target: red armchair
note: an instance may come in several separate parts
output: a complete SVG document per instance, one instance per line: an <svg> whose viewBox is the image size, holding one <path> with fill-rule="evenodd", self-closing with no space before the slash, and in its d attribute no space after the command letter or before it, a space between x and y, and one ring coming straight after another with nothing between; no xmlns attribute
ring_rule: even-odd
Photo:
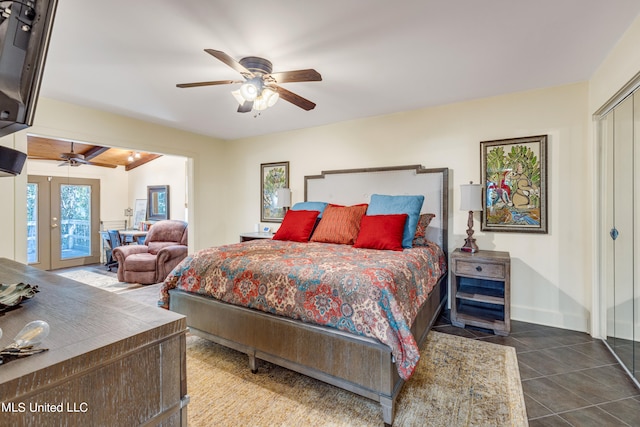
<svg viewBox="0 0 640 427"><path fill-rule="evenodd" d="M165 220L154 223L147 235L143 245L125 245L113 249L113 256L118 263L117 277L120 282L151 284L162 282L172 270L176 266L187 256L188 250L187 244L188 240L187 235L188 228L186 222L178 220Z"/></svg>

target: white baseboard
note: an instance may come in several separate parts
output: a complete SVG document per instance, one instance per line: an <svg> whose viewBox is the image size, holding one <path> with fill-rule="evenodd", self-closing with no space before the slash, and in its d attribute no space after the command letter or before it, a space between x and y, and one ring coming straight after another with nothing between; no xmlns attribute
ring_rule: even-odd
<svg viewBox="0 0 640 427"><path fill-rule="evenodd" d="M511 319L531 323L554 327L581 332L590 333L590 317L587 311L582 315L575 313L566 313L523 306L511 305Z"/></svg>

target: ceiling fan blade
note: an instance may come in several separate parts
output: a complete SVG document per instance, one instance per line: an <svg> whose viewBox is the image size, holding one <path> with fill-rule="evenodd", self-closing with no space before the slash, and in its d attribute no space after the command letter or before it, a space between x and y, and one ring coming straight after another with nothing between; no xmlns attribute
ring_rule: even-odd
<svg viewBox="0 0 640 427"><path fill-rule="evenodd" d="M243 105L240 105L237 111L238 112L243 113L250 112L253 108L254 101L245 101Z"/></svg>
<svg viewBox="0 0 640 427"><path fill-rule="evenodd" d="M316 70L312 69L305 69L303 70L287 71L283 72L273 73L270 76L274 78L277 83L303 82L308 81L322 81L322 77Z"/></svg>
<svg viewBox="0 0 640 427"><path fill-rule="evenodd" d="M68 160L69 161L73 164L73 163L82 164L88 164L89 162L83 158L81 157L73 157Z"/></svg>
<svg viewBox="0 0 640 427"><path fill-rule="evenodd" d="M243 75L247 75L251 77L255 77L253 73L246 68L233 58L224 52L211 49L205 49L205 51L219 60L229 66Z"/></svg>
<svg viewBox="0 0 640 427"><path fill-rule="evenodd" d="M281 87L276 85L272 85L268 87L276 89L279 94L281 98L307 111L314 109L316 105L315 103Z"/></svg>
<svg viewBox="0 0 640 427"><path fill-rule="evenodd" d="M179 88L184 88L197 87L206 86L221 85L238 83L242 83L242 81L230 80L221 80L219 81L215 81L199 82L191 83L177 84L175 85Z"/></svg>

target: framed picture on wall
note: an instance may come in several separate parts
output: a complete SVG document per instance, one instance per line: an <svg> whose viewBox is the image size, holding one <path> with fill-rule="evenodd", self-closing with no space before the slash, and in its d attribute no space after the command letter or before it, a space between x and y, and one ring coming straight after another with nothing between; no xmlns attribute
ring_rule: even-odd
<svg viewBox="0 0 640 427"><path fill-rule="evenodd" d="M261 164L261 222L282 222L285 212L284 208L276 206L277 202L277 190L283 188L289 188L289 162L279 162L275 163L267 163Z"/></svg>
<svg viewBox="0 0 640 427"><path fill-rule="evenodd" d="M169 185L155 185L153 186L147 186L147 220L154 221L166 220L170 218L170 208Z"/></svg>
<svg viewBox="0 0 640 427"><path fill-rule="evenodd" d="M147 199L136 199L134 207L134 216L133 223L134 229L139 230L141 229L141 223L145 221L146 219L147 203Z"/></svg>
<svg viewBox="0 0 640 427"><path fill-rule="evenodd" d="M547 135L525 137L481 142L481 168L483 187L483 205L481 229L487 231L541 233L547 233Z"/></svg>

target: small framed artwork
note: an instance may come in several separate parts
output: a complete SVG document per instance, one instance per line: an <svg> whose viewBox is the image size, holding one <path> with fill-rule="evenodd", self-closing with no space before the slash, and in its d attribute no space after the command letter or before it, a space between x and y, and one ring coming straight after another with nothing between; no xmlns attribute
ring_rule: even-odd
<svg viewBox="0 0 640 427"><path fill-rule="evenodd" d="M146 220L147 203L147 199L135 199L134 216L134 229L139 230L141 229L141 223Z"/></svg>
<svg viewBox="0 0 640 427"><path fill-rule="evenodd" d="M289 162L279 162L275 163L267 163L261 164L261 222L282 222L285 212L284 207L277 207L277 190L281 188L289 188Z"/></svg>
<svg viewBox="0 0 640 427"><path fill-rule="evenodd" d="M525 137L481 142L481 179L484 184L483 193L483 206L481 227L483 231L547 233L547 135Z"/></svg>

